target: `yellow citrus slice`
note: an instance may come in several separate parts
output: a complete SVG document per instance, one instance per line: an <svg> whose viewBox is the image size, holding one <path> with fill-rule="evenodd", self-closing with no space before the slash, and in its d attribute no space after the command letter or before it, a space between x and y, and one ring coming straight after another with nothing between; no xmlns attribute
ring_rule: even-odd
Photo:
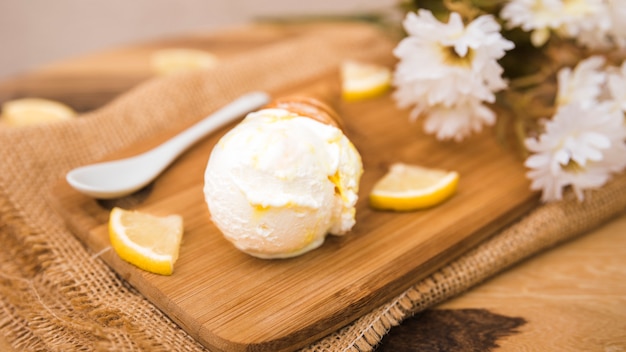
<svg viewBox="0 0 626 352"><path fill-rule="evenodd" d="M343 99L347 101L352 101L368 99L378 96L386 92L391 87L391 70L387 67L375 64L366 63L355 61L345 61L341 66L341 73L342 95Z"/></svg>
<svg viewBox="0 0 626 352"><path fill-rule="evenodd" d="M434 169L400 163L396 163L391 166L387 174L377 181L372 190L369 197L370 204L373 208L384 210L407 211L428 208L436 205L451 197L455 193L458 184L459 176L458 172Z"/></svg>
<svg viewBox="0 0 626 352"><path fill-rule="evenodd" d="M211 53L202 50L194 49L173 48L169 49L163 49L155 51L151 56L151 66L158 74L166 74L184 71L207 69L213 68L217 64L218 60L216 56Z"/></svg>
<svg viewBox="0 0 626 352"><path fill-rule="evenodd" d="M169 275L173 273L174 265L178 257L183 231L183 218L177 214L164 217L159 217L142 212L125 210L117 207L110 212L109 227L109 234L112 247L122 259L144 270L161 275Z"/></svg>
<svg viewBox="0 0 626 352"><path fill-rule="evenodd" d="M1 119L4 124L10 126L22 126L70 119L78 115L72 108L62 103L51 100L39 98L23 98L8 101L3 103Z"/></svg>

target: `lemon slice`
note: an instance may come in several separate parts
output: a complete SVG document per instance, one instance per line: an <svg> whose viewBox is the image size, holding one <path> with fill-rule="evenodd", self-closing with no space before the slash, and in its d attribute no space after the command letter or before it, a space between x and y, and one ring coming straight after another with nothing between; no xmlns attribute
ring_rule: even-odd
<svg viewBox="0 0 626 352"><path fill-rule="evenodd" d="M369 197L370 204L373 208L384 210L407 211L428 208L436 205L444 201L453 195L457 188L459 177L458 172L426 168L414 165L410 165L399 163L392 165L388 173L379 180L374 186Z"/></svg>
<svg viewBox="0 0 626 352"><path fill-rule="evenodd" d="M217 57L211 53L205 51L194 49L173 48L171 49L163 49L155 51L151 56L150 61L151 66L158 74L166 74L184 71L207 69L215 67L218 61Z"/></svg>
<svg viewBox="0 0 626 352"><path fill-rule="evenodd" d="M183 220L181 216L175 215L160 217L137 211L124 210L116 207L110 212L109 227L109 234L112 247L122 259L144 270L161 275L171 275L178 256L183 230Z"/></svg>
<svg viewBox="0 0 626 352"><path fill-rule="evenodd" d="M387 67L379 65L366 63L355 61L345 61L341 66L342 97L347 101L352 101L368 99L378 96L386 92L391 87L391 70Z"/></svg>
<svg viewBox="0 0 626 352"><path fill-rule="evenodd" d="M8 126L22 126L70 119L78 115L72 108L62 103L51 100L39 98L24 98L7 101L3 103L1 119L4 124Z"/></svg>

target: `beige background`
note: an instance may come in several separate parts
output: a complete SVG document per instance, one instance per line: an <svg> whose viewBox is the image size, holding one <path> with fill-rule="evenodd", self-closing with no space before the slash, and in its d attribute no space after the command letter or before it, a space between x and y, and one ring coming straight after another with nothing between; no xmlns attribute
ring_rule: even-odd
<svg viewBox="0 0 626 352"><path fill-rule="evenodd" d="M390 7L397 2L392 0L316 0L304 1L274 0L264 1L242 0L52 0L0 0L0 79L16 75L39 65L96 50L160 37L201 30L209 30L243 23L258 17L310 14L342 14Z"/></svg>

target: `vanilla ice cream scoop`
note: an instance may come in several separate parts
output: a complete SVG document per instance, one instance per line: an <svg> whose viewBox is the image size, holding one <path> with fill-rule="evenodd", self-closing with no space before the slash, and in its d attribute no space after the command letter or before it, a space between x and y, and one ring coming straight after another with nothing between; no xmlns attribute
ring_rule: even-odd
<svg viewBox="0 0 626 352"><path fill-rule="evenodd" d="M248 114L244 120L222 137L212 151L206 170L204 193L213 221L228 240L245 253L262 258L287 258L302 254L318 247L323 243L327 234L342 235L351 230L355 223L355 208L360 178L363 170L360 155L333 119L333 112L315 100L307 98L292 98L277 101L258 111Z"/></svg>

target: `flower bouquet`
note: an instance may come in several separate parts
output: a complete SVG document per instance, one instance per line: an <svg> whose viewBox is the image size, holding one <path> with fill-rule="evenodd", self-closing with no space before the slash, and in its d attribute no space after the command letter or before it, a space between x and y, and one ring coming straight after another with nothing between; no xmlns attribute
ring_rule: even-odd
<svg viewBox="0 0 626 352"><path fill-rule="evenodd" d="M624 62L626 41L626 0L521 0L499 1L466 0L428 1L407 1L401 6L405 14L403 25L404 35L393 52L398 59L393 78L395 100L399 108L411 108L411 120L423 120L424 130L439 139L460 142L486 125L494 125L501 141L513 140L523 155L533 190L541 190L544 203L563 199L565 189L571 189L579 200L584 200L585 191L601 187L615 174L626 169L626 66Z"/></svg>

